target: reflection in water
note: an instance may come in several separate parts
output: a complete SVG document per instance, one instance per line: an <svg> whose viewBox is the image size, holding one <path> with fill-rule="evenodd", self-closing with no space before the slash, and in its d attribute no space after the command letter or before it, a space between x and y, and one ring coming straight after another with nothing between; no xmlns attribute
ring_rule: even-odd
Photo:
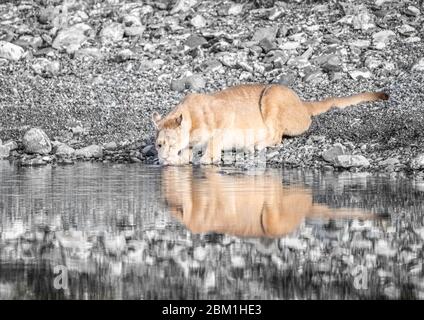
<svg viewBox="0 0 424 320"><path fill-rule="evenodd" d="M3 161L0 165L0 298L42 299L211 299L342 298L346 299L369 298L424 298L423 246L424 232L422 191L409 181L359 174L269 170L262 172L219 171L215 169L169 168L134 165L110 165L82 163L67 167L19 168ZM68 289L54 289L56 266L64 266L68 272ZM355 287L354 282L359 267L367 272L367 289Z"/></svg>
<svg viewBox="0 0 424 320"><path fill-rule="evenodd" d="M332 209L322 204L314 203L311 189L299 185L286 187L282 183L281 172L273 170L257 174L226 174L215 168L203 169L193 169L189 167L167 167L162 174L162 185L166 203L170 211L177 217L194 233L216 232L245 237L280 237L288 234L296 230L305 218L373 218L372 214L356 208Z"/></svg>

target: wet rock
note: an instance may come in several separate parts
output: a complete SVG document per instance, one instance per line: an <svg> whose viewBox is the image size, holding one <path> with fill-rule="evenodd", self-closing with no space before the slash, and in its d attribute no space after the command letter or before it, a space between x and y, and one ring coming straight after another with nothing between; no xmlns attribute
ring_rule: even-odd
<svg viewBox="0 0 424 320"><path fill-rule="evenodd" d="M347 150L346 147L339 143L337 143L333 145L333 146L322 153L322 156L325 161L333 163L334 161L335 163L336 158L341 155L345 155L347 154Z"/></svg>
<svg viewBox="0 0 424 320"><path fill-rule="evenodd" d="M383 49L392 38L393 40L396 36L396 35L393 31L389 30L382 30L372 35L374 45L376 49Z"/></svg>
<svg viewBox="0 0 424 320"><path fill-rule="evenodd" d="M84 23L79 23L70 27L60 30L53 42L52 47L58 50L64 50L69 53L72 53L79 49L83 43L87 40L86 32L92 29L90 26Z"/></svg>
<svg viewBox="0 0 424 320"><path fill-rule="evenodd" d="M0 58L1 58L13 61L17 61L23 57L24 53L24 49L21 47L16 45L9 42L3 41L0 40Z"/></svg>
<svg viewBox="0 0 424 320"><path fill-rule="evenodd" d="M92 145L79 149L75 150L75 151L74 155L78 157L89 158L101 158L103 155L103 151L100 145Z"/></svg>
<svg viewBox="0 0 424 320"><path fill-rule="evenodd" d="M47 165L48 162L44 161L41 157L36 157L38 158L33 158L29 159L25 158L21 159L20 165L23 166L42 166Z"/></svg>
<svg viewBox="0 0 424 320"><path fill-rule="evenodd" d="M0 145L0 160L2 160L9 157L10 153L10 151L9 147L8 147L4 145Z"/></svg>
<svg viewBox="0 0 424 320"><path fill-rule="evenodd" d="M424 58L419 59L414 65L413 65L411 70L413 71L420 72L424 72Z"/></svg>
<svg viewBox="0 0 424 320"><path fill-rule="evenodd" d="M3 144L4 146L9 148L10 151L13 151L18 149L18 145L15 141L11 140L13 141L8 141L8 142ZM0 140L0 144L1 146L1 142Z"/></svg>
<svg viewBox="0 0 424 320"><path fill-rule="evenodd" d="M59 156L70 156L74 155L75 151L75 149L63 143L60 143L56 148L55 154Z"/></svg>
<svg viewBox="0 0 424 320"><path fill-rule="evenodd" d="M369 167L370 165L368 159L361 155L340 155L336 157L334 162L336 166L344 168L361 167Z"/></svg>
<svg viewBox="0 0 424 320"><path fill-rule="evenodd" d="M423 169L424 167L424 154L420 154L413 159L412 160L410 164L410 167L415 170Z"/></svg>
<svg viewBox="0 0 424 320"><path fill-rule="evenodd" d="M60 70L60 65L59 61L50 61L49 59L43 58L38 58L32 66L32 68L36 74L40 75L44 77L52 77L58 75Z"/></svg>
<svg viewBox="0 0 424 320"><path fill-rule="evenodd" d="M51 142L49 138L44 131L38 128L33 128L26 132L22 140L25 152L29 153L48 154L51 152L52 148Z"/></svg>
<svg viewBox="0 0 424 320"><path fill-rule="evenodd" d="M198 14L197 15L193 17L190 21L191 25L196 28L202 28L206 26L206 21L203 17L202 15Z"/></svg>
<svg viewBox="0 0 424 320"><path fill-rule="evenodd" d="M125 30L123 25L119 23L115 22L113 22L108 24L103 27L100 33L100 38L103 44L109 44L114 43L119 41L123 38Z"/></svg>

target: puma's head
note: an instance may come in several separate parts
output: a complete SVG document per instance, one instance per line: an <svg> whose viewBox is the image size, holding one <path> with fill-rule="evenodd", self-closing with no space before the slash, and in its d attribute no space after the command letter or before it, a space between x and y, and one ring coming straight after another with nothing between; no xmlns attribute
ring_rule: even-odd
<svg viewBox="0 0 424 320"><path fill-rule="evenodd" d="M155 144L158 154L159 162L165 165L174 164L181 164L180 152L189 145L189 133L184 130L183 123L183 115L181 114L177 116L171 117L168 116L162 119L162 118L156 111L152 115L153 122L157 130L157 134Z"/></svg>

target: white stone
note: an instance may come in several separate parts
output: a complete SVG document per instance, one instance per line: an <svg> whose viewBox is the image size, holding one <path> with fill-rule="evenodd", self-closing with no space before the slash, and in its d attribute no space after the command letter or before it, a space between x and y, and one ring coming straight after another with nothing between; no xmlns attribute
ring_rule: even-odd
<svg viewBox="0 0 424 320"><path fill-rule="evenodd" d="M6 41L0 41L0 58L2 58L13 61L17 61L22 58L22 57L24 53L24 49L21 47Z"/></svg>
<svg viewBox="0 0 424 320"><path fill-rule="evenodd" d="M336 157L335 161L335 165L341 167L345 168L358 167L369 167L370 165L369 161L364 156L360 155L341 155Z"/></svg>

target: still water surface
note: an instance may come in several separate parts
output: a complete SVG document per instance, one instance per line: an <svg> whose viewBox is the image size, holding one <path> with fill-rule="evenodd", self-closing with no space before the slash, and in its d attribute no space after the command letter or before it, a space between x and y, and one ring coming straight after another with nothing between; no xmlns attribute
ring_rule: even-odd
<svg viewBox="0 0 424 320"><path fill-rule="evenodd" d="M274 169L243 171L237 169L217 168L169 167L83 163L62 167L19 168L4 161L0 163L0 298L42 299L293 299L424 298L423 247L424 230L423 209L424 199L421 185L405 180L377 177L362 173L326 173L315 171L281 170ZM56 284L68 284L66 289L55 289ZM64 271L68 277L57 279Z"/></svg>

